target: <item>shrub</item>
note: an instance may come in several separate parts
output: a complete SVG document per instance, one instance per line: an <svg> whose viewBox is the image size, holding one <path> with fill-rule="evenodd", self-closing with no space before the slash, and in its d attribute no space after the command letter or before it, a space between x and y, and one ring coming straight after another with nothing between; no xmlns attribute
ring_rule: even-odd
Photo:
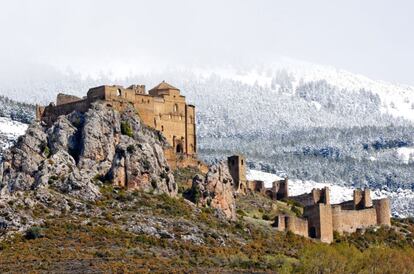
<svg viewBox="0 0 414 274"><path fill-rule="evenodd" d="M43 153L43 156L47 158L50 156L50 150L48 146L45 146L42 153Z"/></svg>
<svg viewBox="0 0 414 274"><path fill-rule="evenodd" d="M238 215L243 216L241 217L247 216L247 215L245 211L241 209L237 209L236 212Z"/></svg>
<svg viewBox="0 0 414 274"><path fill-rule="evenodd" d="M133 145L129 145L127 148L128 153L133 154L135 151L135 146Z"/></svg>
<svg viewBox="0 0 414 274"><path fill-rule="evenodd" d="M124 135L126 135L130 137L133 137L133 131L129 123L125 121L121 122L121 133Z"/></svg>
<svg viewBox="0 0 414 274"><path fill-rule="evenodd" d="M266 214L263 214L262 218L263 220L267 220L267 221L271 219L269 215L265 213Z"/></svg>
<svg viewBox="0 0 414 274"><path fill-rule="evenodd" d="M292 206L291 210L297 217L301 217L302 216L302 212L301 211L298 207L294 206Z"/></svg>
<svg viewBox="0 0 414 274"><path fill-rule="evenodd" d="M34 239L41 238L44 236L43 233L42 228L37 226L34 226L26 230L25 237L26 239L30 240Z"/></svg>

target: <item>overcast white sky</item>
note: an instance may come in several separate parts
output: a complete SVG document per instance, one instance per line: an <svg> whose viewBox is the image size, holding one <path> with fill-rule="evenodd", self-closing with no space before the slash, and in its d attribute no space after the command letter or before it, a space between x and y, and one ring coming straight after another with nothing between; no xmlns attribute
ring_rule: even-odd
<svg viewBox="0 0 414 274"><path fill-rule="evenodd" d="M283 56L314 63L330 65L377 79L414 85L413 69L414 59L414 1L354 0L305 0L301 1L289 0L204 0L170 0L132 1L76 0L67 1L49 0L0 0L0 66L22 66L26 64L40 62L62 67L70 67L77 71L104 67L108 64L150 67L168 64L217 65L264 62Z"/></svg>

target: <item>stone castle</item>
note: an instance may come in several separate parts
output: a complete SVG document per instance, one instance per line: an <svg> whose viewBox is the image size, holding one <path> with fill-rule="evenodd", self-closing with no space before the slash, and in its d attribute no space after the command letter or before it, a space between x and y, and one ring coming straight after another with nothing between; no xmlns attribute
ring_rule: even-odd
<svg viewBox="0 0 414 274"><path fill-rule="evenodd" d="M185 97L180 94L180 90L164 81L147 92L144 85L133 85L127 88L115 85L111 86L106 85L89 89L86 97L80 98L70 95L58 94L56 103L50 103L47 107L36 106L36 118L51 126L61 115L66 115L76 111L85 113L95 101L101 101L121 112L132 104L145 125L162 133L171 147L164 149L165 156L171 168L187 166L197 166L201 170L206 168L204 164L197 159L197 147L195 119L195 106L186 103ZM241 155L235 155L228 158L227 163L228 169L234 183L234 192L240 196L250 192L259 193L273 200L293 200L305 207L302 217L286 215L280 215L276 217L275 224L279 231L289 231L306 237L318 239L324 242L333 242L333 233L353 232L359 229L377 225L390 225L390 203L388 199L372 200L368 189L362 190L355 190L353 200L335 205L330 204L329 188L315 189L310 193L297 196L289 196L287 178L272 183L272 187L266 188L263 181L250 181L246 179L246 158Z"/></svg>
<svg viewBox="0 0 414 274"><path fill-rule="evenodd" d="M328 187L321 189L314 189L309 193L296 196L289 196L288 189L288 179L286 178L272 183L272 187L266 188L263 181L248 181L246 178L246 161L244 157L240 155L236 155L228 158L228 164L231 175L235 183L236 192L243 194L250 192L259 193L273 200L295 201L303 207L303 214L301 217L289 215L280 215L276 217L274 225L281 231L289 231L302 236L317 239L329 243L333 241L334 231L340 233L351 233L364 228L383 225L391 226L391 219L390 202L388 198L372 200L369 189L355 189L353 195L353 200L348 201L338 204L330 205L330 191Z"/></svg>
<svg viewBox="0 0 414 274"><path fill-rule="evenodd" d="M47 107L36 106L36 118L50 125L61 115L66 115L74 111L85 112L90 108L91 104L97 101L104 101L113 108L120 111L124 110L128 105L132 104L142 120L146 125L161 132L171 146L165 153L170 165L174 168L177 164L176 160L177 156L187 161L186 165L196 164L197 143L196 138L195 113L195 106L186 103L185 96L181 95L179 89L163 81L159 84L147 92L144 85L133 85L127 88L115 85L111 86L106 85L92 88L87 92L87 96L83 98L79 98L75 96L62 94L58 94L56 103L50 103Z"/></svg>

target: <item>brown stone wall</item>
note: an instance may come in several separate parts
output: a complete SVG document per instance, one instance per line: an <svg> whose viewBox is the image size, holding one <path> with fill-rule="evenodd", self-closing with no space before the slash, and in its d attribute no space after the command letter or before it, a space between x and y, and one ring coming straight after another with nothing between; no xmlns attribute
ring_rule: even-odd
<svg viewBox="0 0 414 274"><path fill-rule="evenodd" d="M261 193L263 193L264 195L265 189L264 181L260 181L254 180L256 181L247 181L246 186L249 191Z"/></svg>
<svg viewBox="0 0 414 274"><path fill-rule="evenodd" d="M355 232L359 228L364 228L377 225L377 217L375 208L370 208L358 210L342 210L340 206L334 206L332 212L332 216L333 230L338 232L342 234L344 232L350 233Z"/></svg>
<svg viewBox="0 0 414 274"><path fill-rule="evenodd" d="M308 237L308 221L305 219L299 218L295 216L286 216L285 218L286 230L305 237Z"/></svg>
<svg viewBox="0 0 414 274"><path fill-rule="evenodd" d="M86 112L89 108L90 107L90 103L88 100L84 99L79 101L73 102L58 106L50 105L44 108L43 113L42 120L49 124L53 123L59 116L69 114L74 111Z"/></svg>
<svg viewBox="0 0 414 274"><path fill-rule="evenodd" d="M57 96L56 104L57 106L69 103L76 102L82 100L82 99L76 96L59 93Z"/></svg>

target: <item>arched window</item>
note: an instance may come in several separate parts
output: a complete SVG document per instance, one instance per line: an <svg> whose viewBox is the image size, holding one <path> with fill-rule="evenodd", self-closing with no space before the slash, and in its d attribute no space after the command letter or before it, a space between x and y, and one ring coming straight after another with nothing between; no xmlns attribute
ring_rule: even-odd
<svg viewBox="0 0 414 274"><path fill-rule="evenodd" d="M154 126L156 129L157 125L156 118L154 118Z"/></svg>
<svg viewBox="0 0 414 274"><path fill-rule="evenodd" d="M164 130L164 126L162 124L161 126L161 130L163 133Z"/></svg>
<svg viewBox="0 0 414 274"><path fill-rule="evenodd" d="M121 96L121 89L118 88L117 91L117 96Z"/></svg>
<svg viewBox="0 0 414 274"><path fill-rule="evenodd" d="M178 112L178 106L179 105L175 104L174 103L173 112Z"/></svg>

